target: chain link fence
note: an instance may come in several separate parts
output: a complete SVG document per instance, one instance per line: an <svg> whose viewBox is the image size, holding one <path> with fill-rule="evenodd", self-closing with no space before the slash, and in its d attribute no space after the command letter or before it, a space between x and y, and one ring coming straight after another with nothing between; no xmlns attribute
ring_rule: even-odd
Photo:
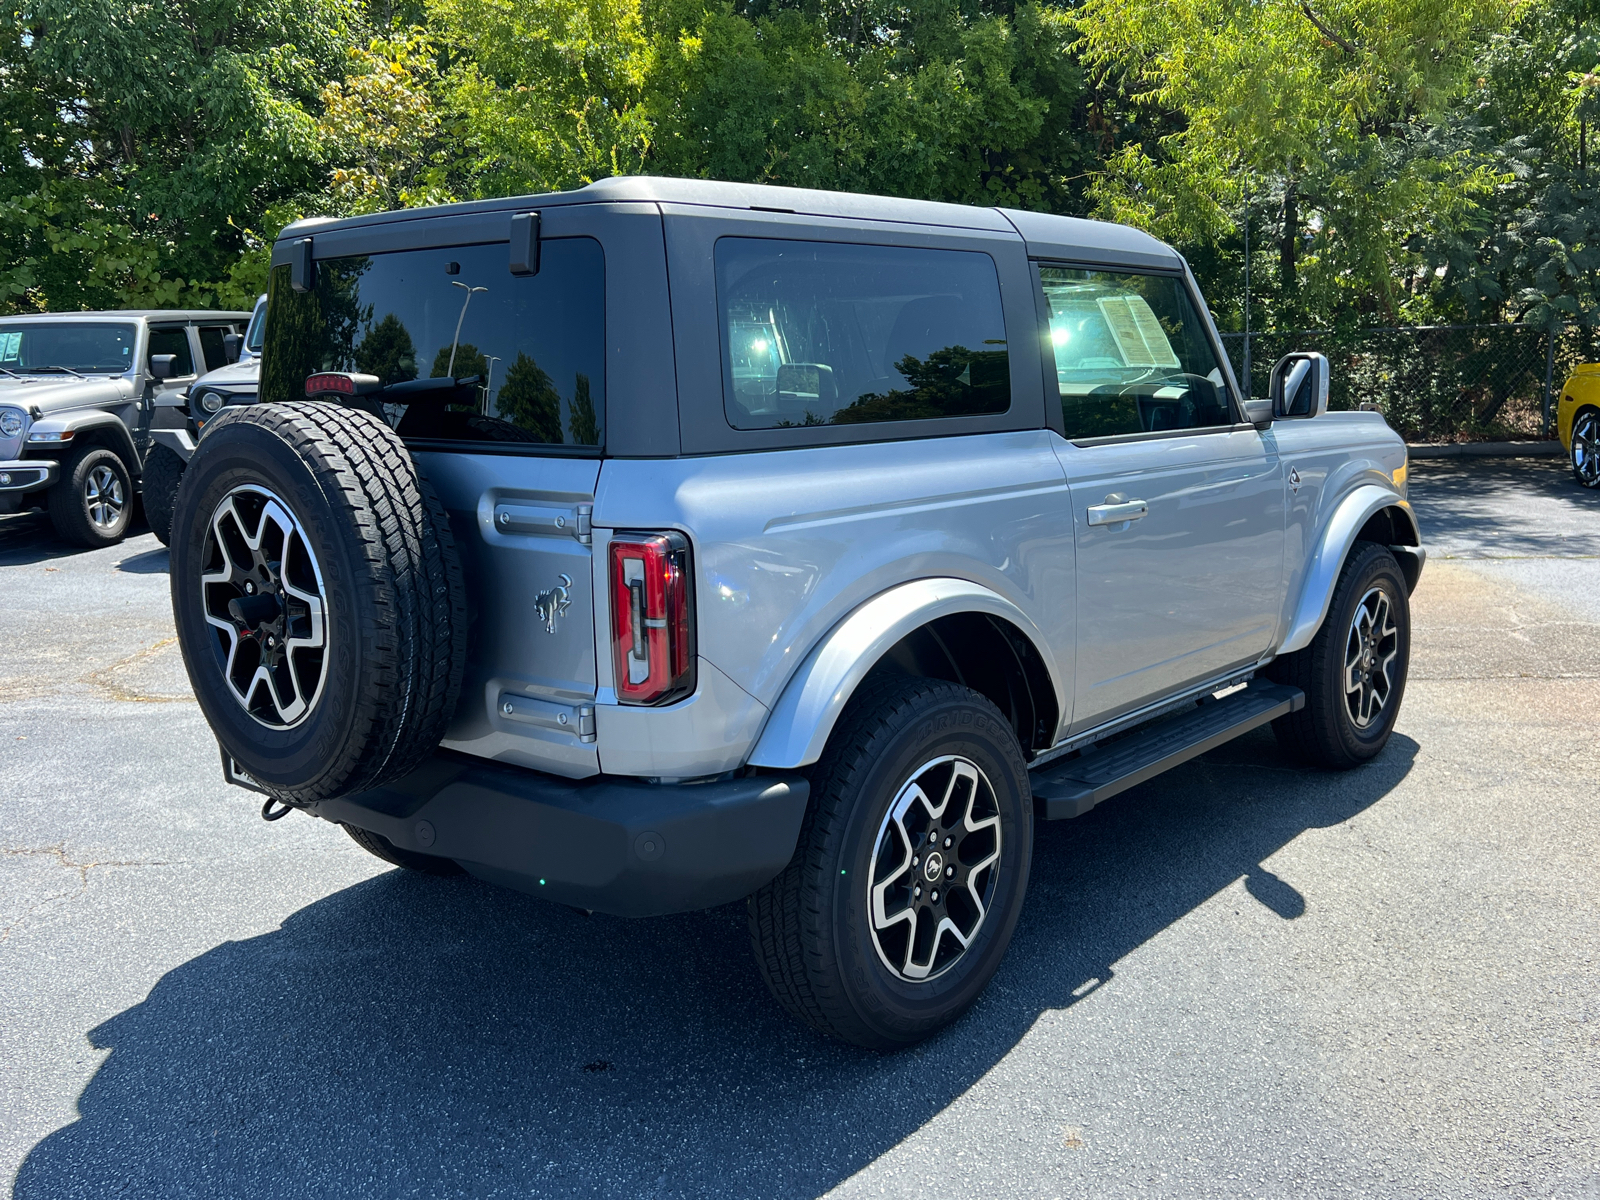
<svg viewBox="0 0 1600 1200"><path fill-rule="evenodd" d="M1408 441L1455 441L1552 437L1554 405L1566 377L1578 363L1600 361L1600 330L1573 325L1551 330L1525 325L1501 324L1366 328L1347 331L1302 331L1223 334L1224 345L1241 382L1249 375L1251 396L1265 396L1270 367L1288 351L1319 351L1328 357L1331 369L1330 408L1342 410L1374 405Z"/></svg>

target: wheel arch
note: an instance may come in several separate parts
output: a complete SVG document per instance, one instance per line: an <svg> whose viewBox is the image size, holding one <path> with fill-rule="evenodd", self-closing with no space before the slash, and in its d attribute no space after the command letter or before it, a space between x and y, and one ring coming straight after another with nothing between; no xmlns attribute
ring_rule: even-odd
<svg viewBox="0 0 1600 1200"><path fill-rule="evenodd" d="M894 587L856 608L817 643L784 688L749 757L750 766L789 770L816 762L849 698L874 671L893 668L909 675L946 679L966 685L989 697L1011 719L1025 750L1048 747L1058 727L1065 699L1058 676L1040 647L1047 642L1020 608L991 589L962 579L939 578L914 581Z"/></svg>
<svg viewBox="0 0 1600 1200"><path fill-rule="evenodd" d="M1287 635L1277 651L1280 656L1309 646L1325 618L1340 571L1353 546L1359 541L1372 541L1388 546L1395 554L1406 580L1408 592L1416 588L1426 556L1421 544L1419 525L1409 503L1391 488L1369 483L1356 487L1339 502L1323 530L1306 575Z"/></svg>
<svg viewBox="0 0 1600 1200"><path fill-rule="evenodd" d="M83 446L99 446L115 451L132 478L136 483L142 475L142 461L136 450L132 437L124 423L113 414L102 412L89 412L53 418L48 417L34 424L29 431L30 437L41 432L72 432L71 441L59 445L59 449L54 456L62 459Z"/></svg>

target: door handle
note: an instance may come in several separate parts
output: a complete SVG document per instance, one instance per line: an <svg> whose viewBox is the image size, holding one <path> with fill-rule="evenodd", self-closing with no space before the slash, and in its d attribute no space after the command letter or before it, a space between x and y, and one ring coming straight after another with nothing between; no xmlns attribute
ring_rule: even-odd
<svg viewBox="0 0 1600 1200"><path fill-rule="evenodd" d="M1087 510L1087 523L1091 526L1113 525L1124 523L1143 518L1148 512L1148 505L1145 501L1136 499L1130 500L1119 494L1112 494L1102 505L1090 506Z"/></svg>

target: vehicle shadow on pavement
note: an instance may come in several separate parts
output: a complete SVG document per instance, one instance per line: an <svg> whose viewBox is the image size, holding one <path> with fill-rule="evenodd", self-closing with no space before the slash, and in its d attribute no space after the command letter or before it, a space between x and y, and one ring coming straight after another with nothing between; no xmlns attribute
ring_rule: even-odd
<svg viewBox="0 0 1600 1200"><path fill-rule="evenodd" d="M1600 491L1578 486L1564 458L1534 459L1425 460L1413 463L1409 497L1418 515L1426 544L1437 552L1457 554L1461 547L1477 547L1492 530L1495 555L1522 557L1569 556L1575 553L1600 553L1600 531L1589 531L1587 548L1575 544L1575 529L1568 522L1551 522L1547 501L1600 515Z"/></svg>
<svg viewBox="0 0 1600 1200"><path fill-rule="evenodd" d="M29 565L101 552L95 548L80 546L63 539L56 532L46 512L30 512L0 515L0 567ZM150 532L148 523L137 513L128 530L127 538L131 539ZM166 570L163 558L162 571Z"/></svg>
<svg viewBox="0 0 1600 1200"><path fill-rule="evenodd" d="M1260 864L1302 832L1346 821L1388 794L1410 770L1418 745L1398 735L1376 762L1337 776L1292 767L1263 730L1106 804L1080 820L1040 826L1027 907L1000 975L972 1013L926 1045L895 1055L875 1055L823 1041L793 1023L765 993L747 952L743 907L636 922L579 913L475 882L388 872L303 908L272 933L215 948L167 973L143 1001L92 1030L91 1042L111 1053L80 1096L80 1119L36 1145L15 1179L18 1200L123 1194L278 1196L428 1194L729 1195L816 1196L868 1165L938 1114L1000 1061L1041 1017L1107 985L1118 961L1242 876L1255 899L1286 920L1316 904Z"/></svg>

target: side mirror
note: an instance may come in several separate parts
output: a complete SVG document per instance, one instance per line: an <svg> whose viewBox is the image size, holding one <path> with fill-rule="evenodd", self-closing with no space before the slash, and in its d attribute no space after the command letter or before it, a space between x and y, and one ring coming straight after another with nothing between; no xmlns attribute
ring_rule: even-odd
<svg viewBox="0 0 1600 1200"><path fill-rule="evenodd" d="M223 334L222 338L225 357L228 363L235 363L239 360L242 340L239 334L235 332L228 332Z"/></svg>
<svg viewBox="0 0 1600 1200"><path fill-rule="evenodd" d="M155 354L149 356L149 365L150 373L154 378L163 380L173 378L175 374L175 368L177 356L173 354Z"/></svg>
<svg viewBox="0 0 1600 1200"><path fill-rule="evenodd" d="M1244 409L1247 420L1259 430L1266 430L1272 423L1274 414L1273 409L1273 402L1269 399L1247 399L1244 403Z"/></svg>
<svg viewBox="0 0 1600 1200"><path fill-rule="evenodd" d="M1327 411L1329 392L1330 368L1325 355L1313 352L1296 352L1284 356L1273 367L1269 377L1268 393L1274 418L1309 418L1319 416Z"/></svg>

